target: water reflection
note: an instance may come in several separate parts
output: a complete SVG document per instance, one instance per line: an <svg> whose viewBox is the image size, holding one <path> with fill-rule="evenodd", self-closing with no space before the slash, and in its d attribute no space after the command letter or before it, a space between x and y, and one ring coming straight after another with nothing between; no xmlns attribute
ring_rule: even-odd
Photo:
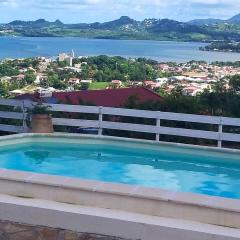
<svg viewBox="0 0 240 240"><path fill-rule="evenodd" d="M26 157L32 159L33 161L34 159L33 164L41 164L49 157L50 153L49 151L40 150L36 151L38 150L32 150L30 151L25 151L24 154Z"/></svg>
<svg viewBox="0 0 240 240"><path fill-rule="evenodd" d="M240 156L234 155L212 154L200 153L194 154L187 151L179 153L176 149L161 149L157 151L142 149L121 148L108 145L97 145L87 144L83 145L59 144L41 144L30 146L26 145L18 148L0 152L0 168L5 168L40 173L53 174L72 177L112 182L140 185L148 187L161 188L175 191L190 192L219 196L234 198L240 198L240 160Z"/></svg>

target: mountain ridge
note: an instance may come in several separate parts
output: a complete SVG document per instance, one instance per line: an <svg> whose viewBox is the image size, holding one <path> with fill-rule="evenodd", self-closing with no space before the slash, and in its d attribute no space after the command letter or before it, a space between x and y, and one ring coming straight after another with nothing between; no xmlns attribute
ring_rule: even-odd
<svg viewBox="0 0 240 240"><path fill-rule="evenodd" d="M69 25L78 25L85 24L89 25L98 24L102 24L120 21L125 24L129 23L139 22L143 22L147 20L162 20L166 19L174 21L181 22L179 21L175 20L166 18L159 19L155 18L147 18L141 21L138 21L133 19L128 16L122 16L118 19L114 20L105 22L83 23L64 23L60 20L58 19L55 21L53 22L45 20L47 19L40 18L34 21L35 20L27 21L19 20L15 20L4 24L14 25L18 25L18 23L23 24L29 24L37 22L48 23L55 23ZM226 22L231 23L229 22L240 24L240 13L239 13L230 18L225 20L223 19L218 18L194 19L186 22L180 21L184 23L190 24L199 21L214 23L221 22Z"/></svg>
<svg viewBox="0 0 240 240"><path fill-rule="evenodd" d="M209 26L205 25L200 25L187 22L181 22L165 18L166 19L159 19L151 18L140 21L135 20L127 16L123 16L118 19L111 21L100 23L101 22L87 23L78 23L66 24L58 20L52 22L41 18L34 21L26 21L16 20L9 23L0 25L0 34L2 35L5 33L15 35L36 37L43 36L56 37L67 36L89 38L122 39L132 39L155 40L195 41L229 40L240 40L240 25L231 24L231 28L225 29L218 28L213 24ZM240 14L233 17L228 21L236 22L240 16ZM219 23L220 26L223 23Z"/></svg>
<svg viewBox="0 0 240 240"><path fill-rule="evenodd" d="M187 22L187 23L202 26L200 25L216 24L223 23L236 24L240 24L240 13L236 15L234 15L234 16L230 18L225 20L221 19L208 18L206 19L195 19Z"/></svg>

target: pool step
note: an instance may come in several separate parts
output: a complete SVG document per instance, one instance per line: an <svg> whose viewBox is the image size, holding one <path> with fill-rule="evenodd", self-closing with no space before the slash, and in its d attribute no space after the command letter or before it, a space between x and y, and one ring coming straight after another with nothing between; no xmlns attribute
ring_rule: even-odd
<svg viewBox="0 0 240 240"><path fill-rule="evenodd" d="M36 199L14 197L0 194L0 221L7 221L16 222L38 226L42 226L54 228L59 228L84 233L91 233L103 235L119 237L127 239L156 240L240 240L240 229L235 229L189 221L176 219L156 217L152 216L122 211L91 207L81 206Z"/></svg>

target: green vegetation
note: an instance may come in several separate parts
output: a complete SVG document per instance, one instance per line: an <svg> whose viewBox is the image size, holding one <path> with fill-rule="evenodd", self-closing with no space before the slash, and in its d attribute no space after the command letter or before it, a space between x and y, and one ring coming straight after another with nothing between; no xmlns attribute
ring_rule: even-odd
<svg viewBox="0 0 240 240"><path fill-rule="evenodd" d="M0 77L9 76L19 75L17 74L21 73L16 69L14 67L11 63L7 62L6 62L2 64L0 64Z"/></svg>
<svg viewBox="0 0 240 240"><path fill-rule="evenodd" d="M32 70L28 70L25 74L25 79L24 79L27 85L28 84L33 84L36 79L36 75L34 71Z"/></svg>
<svg viewBox="0 0 240 240"><path fill-rule="evenodd" d="M47 84L46 82L47 87L52 87L58 89L65 89L67 86L66 82L65 82L61 80L61 76L57 73L53 71L49 71L47 75Z"/></svg>
<svg viewBox="0 0 240 240"><path fill-rule="evenodd" d="M40 82L40 86L45 88L52 87L60 90L64 90L71 85L68 83L70 78L74 78L92 80L93 84L75 84L70 86L76 90L93 89L104 89L108 87L112 80L121 80L123 84L127 86L129 81L137 81L152 80L158 77L168 77L175 74L166 73L158 69L158 62L153 60L143 58L135 59L127 59L120 57L110 57L104 55L100 56L79 59L77 58L73 60L73 64L81 64L81 72L76 72L64 67L66 66L66 62L55 61L48 63L47 69L44 72L45 78ZM0 62L0 78L2 78L0 82L0 96L9 97L9 92L13 90L33 90L35 87L36 73L34 69L38 70L39 64L39 60L34 58L27 59ZM22 69L23 67L25 70L23 79L7 78L21 74L18 69ZM175 66L173 62L171 65Z"/></svg>
<svg viewBox="0 0 240 240"><path fill-rule="evenodd" d="M219 23L217 24L212 24L203 26L204 28L210 30L208 31L213 31L217 33L221 33L223 32L232 34L236 33L236 34L238 33L239 35L240 31L240 23L236 24L226 23Z"/></svg>
<svg viewBox="0 0 240 240"><path fill-rule="evenodd" d="M141 81L148 79L153 79L157 77L160 72L156 67L158 63L156 61L150 60L144 58L140 58L136 60L129 60L122 57L110 57L103 55L101 56L91 57L79 59L75 59L73 63L82 63L82 70L81 77L83 79L92 79L97 82L110 82L115 79L120 80L126 82L130 80L132 81L136 80ZM83 63L87 63L85 66Z"/></svg>
<svg viewBox="0 0 240 240"><path fill-rule="evenodd" d="M2 78L0 82L0 96L7 97L9 97L11 91L18 89L26 88L28 86L33 84L36 78L36 74L34 70L28 69L24 74L24 79L15 79L7 80L9 79L4 80L4 78L8 77L12 77L20 74L19 68L21 68L26 67L24 68L36 67L38 63L38 60L29 58L30 59L6 61L0 63L0 78Z"/></svg>
<svg viewBox="0 0 240 240"><path fill-rule="evenodd" d="M113 21L102 23L93 23L89 24L85 23L77 24L64 24L58 20L54 22L49 22L43 19L35 21L23 22L25 21L14 21L8 24L0 25L0 30L5 31L8 36L10 31L13 34L22 36L35 37L47 37L66 36L87 38L106 39L133 39L156 40L185 41L221 40L233 40L240 37L240 30L239 23L234 22L230 22L227 24L220 22L216 24L206 25L202 25L194 24L194 22L186 23L176 21L168 19L146 19L142 21L137 21L128 17L124 16L119 19Z"/></svg>
<svg viewBox="0 0 240 240"><path fill-rule="evenodd" d="M226 41L219 41L215 42L212 42L211 44L204 47L201 47L200 50L205 51L215 51L230 52L240 52L240 42L230 41L232 42Z"/></svg>
<svg viewBox="0 0 240 240"><path fill-rule="evenodd" d="M222 116L240 118L240 75L237 75L229 79L229 88L226 87L226 82L222 81L217 82L213 87L213 91L206 90L206 91L199 95L194 97L190 96L184 96L181 91L181 87L172 91L170 94L165 94L161 101L153 102L151 101L139 104L137 102L137 97L131 97L128 101L128 103L123 107L131 109L149 110L156 111L173 112L190 114L194 114L214 116ZM212 125L186 122L182 121L183 122L161 120L161 126L167 127L182 128L210 131L218 131L217 127ZM208 140L191 138L173 136L161 135L160 137L161 141L169 141L205 145L212 145L216 146L216 142ZM155 139L155 135L147 133L139 133L128 131L105 130L105 134L134 138ZM126 117L120 117L119 121L123 122L139 124L152 125L156 124L156 120L149 119ZM225 132L240 134L240 127L223 127ZM228 147L238 148L239 145L232 143L228 143Z"/></svg>
<svg viewBox="0 0 240 240"><path fill-rule="evenodd" d="M240 75L236 75L229 78L228 84L229 88L227 86L227 82L222 80L217 82L213 85L213 91L207 90L207 89L201 94L194 97L190 96L184 96L181 91L182 91L181 87L175 89L169 94L165 94L163 100L159 102L151 102L140 104L136 104L136 101L131 100L125 107L131 108L144 109L158 111L177 112L182 113L207 115L220 116L233 117L240 118Z"/></svg>
<svg viewBox="0 0 240 240"><path fill-rule="evenodd" d="M51 112L51 108L49 106L41 104L42 103L37 103L39 104L34 105L32 109L31 110L30 108L28 113L31 115L42 114L46 115L44 114L49 115Z"/></svg>
<svg viewBox="0 0 240 240"><path fill-rule="evenodd" d="M121 80L126 87L130 81L135 81L152 80L158 77L168 77L172 75L177 75L177 73L162 72L159 68L159 63L153 60L143 58L135 59L127 59L120 57L103 56L74 59L74 64L81 64L82 73L73 72L68 69L61 68L57 60L48 64L46 72L46 80L39 84L43 87L52 87L65 90L69 85L68 78L91 79L94 83L85 85L76 84L75 89L105 89L114 79ZM175 89L169 94L164 93L161 89L157 90L159 93L164 94L164 100L156 104L135 105L134 101L130 102L128 107L143 108L155 110L214 115L220 115L236 117L240 117L240 76L236 75L227 81L229 88L226 88L226 83L222 80L216 83L213 87L213 91L207 90L202 94L195 97L183 96L181 87ZM35 72L30 69L34 66L36 69L38 67L36 59L26 59L24 60L17 60L0 63L0 76L11 76L19 73L18 68L24 66L30 67L25 73L25 78L17 81L4 81L0 82L0 96L9 97L9 91L17 89L34 89ZM229 63L216 62L215 65L222 66L229 66L240 67L240 62ZM175 63L167 63L172 67L177 66Z"/></svg>
<svg viewBox="0 0 240 240"><path fill-rule="evenodd" d="M92 82L94 83L90 84L89 90L100 90L105 89L109 86L109 82Z"/></svg>
<svg viewBox="0 0 240 240"><path fill-rule="evenodd" d="M220 67L225 66L231 66L236 68L240 67L240 61L232 62L223 62L215 61L217 62L213 62L212 64Z"/></svg>
<svg viewBox="0 0 240 240"><path fill-rule="evenodd" d="M52 87L64 90L70 86L76 90L95 89L104 89L111 84L114 79L121 80L125 86L129 86L134 81L154 80L158 77L166 77L175 76L179 73L174 71L180 67L185 68L189 71L198 69L198 64L206 65L206 69L210 68L209 72L215 66L207 65L206 63L193 61L186 64L167 63L170 70L166 72L160 70L160 63L153 60L143 58L133 59L127 59L120 57L110 57L102 55L102 56L82 58L74 59L73 64L79 64L78 66L81 71L74 71L68 68L63 68L66 66L66 62L61 63L57 61L48 62L43 74L45 80L39 83L41 87ZM240 75L236 75L231 77L226 77L213 84L202 93L195 96L185 96L183 92L183 84L176 87L170 92L166 90L165 86L161 89L156 89L156 92L163 96L162 101L154 102L147 102L138 104L135 96L131 97L125 106L126 108L143 109L158 111L178 112L182 113L233 117L240 118ZM36 77L35 68L38 72L39 66L44 65L44 60L41 62L36 59L22 59L24 60L3 61L0 65L0 96L6 97L10 96L9 91L19 89L33 90L35 86L34 81ZM203 130L211 130L215 131L214 127L207 127L203 124L197 124L193 123L161 121L162 126L181 127ZM120 119L124 122L129 122L149 124L157 124L153 120L145 119L126 118ZM87 83L77 84L68 83L70 78L74 78L92 80L92 84ZM240 61L236 62L215 62L214 65L219 66L227 66L240 67ZM122 136L127 135L137 137L150 137L146 134L130 133L124 132ZM9 80L8 76L13 76L22 72L26 76L17 80L15 76ZM33 110L36 113L46 113L46 109L37 108ZM226 131L236 133L240 132L240 128L234 129L230 127ZM82 101L78 104L90 105L94 105L93 103ZM171 140L171 137L161 136L161 140ZM198 140L190 140L191 144ZM1 120L4 124L7 120Z"/></svg>

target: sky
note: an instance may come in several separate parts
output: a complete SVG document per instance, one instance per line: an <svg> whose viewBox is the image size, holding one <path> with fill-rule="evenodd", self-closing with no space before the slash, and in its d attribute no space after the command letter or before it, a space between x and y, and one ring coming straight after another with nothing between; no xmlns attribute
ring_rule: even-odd
<svg viewBox="0 0 240 240"><path fill-rule="evenodd" d="M101 22L118 19L121 16L128 16L137 20L142 20L146 18L166 18L184 21L201 18L217 18L226 19L240 13L240 0L0 0L0 23L5 23L14 20L34 20L42 18L52 21L58 19L66 23L96 22L97 21Z"/></svg>

